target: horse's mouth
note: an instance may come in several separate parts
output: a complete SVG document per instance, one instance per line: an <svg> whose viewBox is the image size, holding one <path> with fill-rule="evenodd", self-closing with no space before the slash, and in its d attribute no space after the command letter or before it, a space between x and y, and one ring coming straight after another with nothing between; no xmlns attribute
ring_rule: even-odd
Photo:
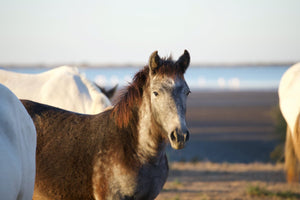
<svg viewBox="0 0 300 200"><path fill-rule="evenodd" d="M184 148L186 143L189 139L189 131L186 131L186 133L183 133L177 129L173 131L169 134L169 140L172 148L176 150L182 149Z"/></svg>
<svg viewBox="0 0 300 200"><path fill-rule="evenodd" d="M179 150L184 148L185 147L185 143L181 142L175 142L177 143L173 142L170 142L172 148L176 150Z"/></svg>

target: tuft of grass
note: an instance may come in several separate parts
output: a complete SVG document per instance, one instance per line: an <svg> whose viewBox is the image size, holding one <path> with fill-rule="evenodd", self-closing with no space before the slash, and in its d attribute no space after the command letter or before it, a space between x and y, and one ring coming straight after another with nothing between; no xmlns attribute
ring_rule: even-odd
<svg viewBox="0 0 300 200"><path fill-rule="evenodd" d="M177 196L173 199L176 200L180 200L180 198L181 197Z"/></svg>
<svg viewBox="0 0 300 200"><path fill-rule="evenodd" d="M281 192L278 192L274 193L273 197L274 196L282 198L291 200L295 200L300 198L300 194L299 193L295 193L290 191L285 191Z"/></svg>
<svg viewBox="0 0 300 200"><path fill-rule="evenodd" d="M199 196L200 200L210 200L210 198L207 194L203 193L199 194Z"/></svg>
<svg viewBox="0 0 300 200"><path fill-rule="evenodd" d="M248 186L247 189L247 194L251 196L271 196L271 192L267 190L264 188L262 188L258 186Z"/></svg>
<svg viewBox="0 0 300 200"><path fill-rule="evenodd" d="M182 182L177 178L175 178L174 183L173 181L174 185L178 186L182 186Z"/></svg>
<svg viewBox="0 0 300 200"><path fill-rule="evenodd" d="M263 187L257 186L248 186L247 189L247 194L253 197L277 197L282 199L295 200L300 198L300 194L289 191L282 191L276 192L270 191Z"/></svg>

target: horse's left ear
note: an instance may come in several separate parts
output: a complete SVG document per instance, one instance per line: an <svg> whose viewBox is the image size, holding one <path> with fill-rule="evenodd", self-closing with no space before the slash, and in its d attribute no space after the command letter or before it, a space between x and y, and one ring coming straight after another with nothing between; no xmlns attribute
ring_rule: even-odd
<svg viewBox="0 0 300 200"><path fill-rule="evenodd" d="M184 53L176 62L181 68L183 72L184 74L185 72L188 67L190 63L190 56L188 51L186 50L185 49Z"/></svg>
<svg viewBox="0 0 300 200"><path fill-rule="evenodd" d="M149 59L149 65L150 71L153 73L151 74L155 74L156 71L160 65L161 61L161 60L158 54L158 51L156 51L152 53Z"/></svg>

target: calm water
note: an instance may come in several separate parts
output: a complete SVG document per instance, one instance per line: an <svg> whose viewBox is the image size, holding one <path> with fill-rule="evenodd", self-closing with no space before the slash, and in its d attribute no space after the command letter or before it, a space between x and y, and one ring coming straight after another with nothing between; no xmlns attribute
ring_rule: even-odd
<svg viewBox="0 0 300 200"><path fill-rule="evenodd" d="M192 89L203 90L277 90L281 76L287 70L289 66L266 66L244 67L199 67L191 66L187 71L185 77L189 85ZM79 68L80 72L85 75L88 79L96 82L102 86L107 87L111 87L117 84L121 87L129 83L134 75L140 68L128 67L119 67L117 68ZM7 70L16 71L22 73L40 73L49 70L44 68L6 68Z"/></svg>

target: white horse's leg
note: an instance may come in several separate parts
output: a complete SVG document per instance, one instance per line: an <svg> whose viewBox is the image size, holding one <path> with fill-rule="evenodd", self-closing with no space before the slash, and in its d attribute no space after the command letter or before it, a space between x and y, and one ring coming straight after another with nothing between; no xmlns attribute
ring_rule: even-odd
<svg viewBox="0 0 300 200"><path fill-rule="evenodd" d="M287 126L286 136L285 149L285 162L286 178L289 183L298 181L299 176L297 168L298 168L298 162L295 151L293 140L290 128Z"/></svg>

